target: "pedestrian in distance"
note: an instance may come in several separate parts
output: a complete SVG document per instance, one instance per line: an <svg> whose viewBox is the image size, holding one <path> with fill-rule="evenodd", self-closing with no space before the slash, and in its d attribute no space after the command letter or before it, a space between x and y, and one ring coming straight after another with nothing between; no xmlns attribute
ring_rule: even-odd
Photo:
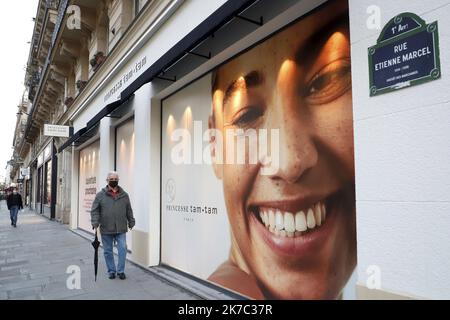
<svg viewBox="0 0 450 320"><path fill-rule="evenodd" d="M17 187L13 185L12 187L12 191L7 197L7 205L8 209L10 212L11 225L16 228L17 222L18 212L23 209L23 204L21 195L18 192Z"/></svg>

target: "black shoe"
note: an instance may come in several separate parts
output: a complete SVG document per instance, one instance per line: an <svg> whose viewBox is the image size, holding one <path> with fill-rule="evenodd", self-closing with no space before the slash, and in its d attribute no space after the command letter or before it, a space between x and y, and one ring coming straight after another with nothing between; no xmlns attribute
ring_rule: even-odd
<svg viewBox="0 0 450 320"><path fill-rule="evenodd" d="M109 275L109 279L115 279L116 277L115 273L110 273Z"/></svg>
<svg viewBox="0 0 450 320"><path fill-rule="evenodd" d="M118 273L118 275L121 280L125 280L126 278L125 273Z"/></svg>
<svg viewBox="0 0 450 320"><path fill-rule="evenodd" d="M14 228L16 228L16 224L13 224Z"/></svg>

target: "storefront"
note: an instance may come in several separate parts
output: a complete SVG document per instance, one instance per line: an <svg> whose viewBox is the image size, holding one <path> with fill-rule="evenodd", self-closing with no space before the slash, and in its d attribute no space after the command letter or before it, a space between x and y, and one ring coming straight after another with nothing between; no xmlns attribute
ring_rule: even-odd
<svg viewBox="0 0 450 320"><path fill-rule="evenodd" d="M378 117L390 116L387 109L379 110L387 98L370 98L368 74L359 75L360 70L367 70L367 50L376 40L379 29L363 36L357 30L367 26L358 19L350 19L352 9L361 11L361 7L350 1L276 1L210 1L207 8L199 1L186 2L179 10L171 13L169 27L142 41L141 45L83 108L72 117L76 133L63 148L73 145L74 159L80 159L74 166L72 188L79 191L77 197L73 198L71 227L90 231L89 210L94 195L102 186L108 172L114 170L119 172L121 186L129 193L136 218L136 226L127 236L131 260L143 266L173 269L223 292L231 292L250 298L312 299L321 298L356 298L356 288L364 287L368 272L373 265L384 262L380 251L373 263L362 243L376 250L376 224L366 212L376 213L375 203L384 201L377 198L376 177L371 176L370 182L361 178L361 174L370 176L369 162L373 168L387 163L367 150L371 145L366 128L372 115ZM380 124L374 132L389 141L389 129ZM357 207L358 215L370 223L358 226L356 220ZM350 40L351 30L361 43L355 46ZM366 102L371 103L372 109L359 116ZM198 13L194 22L184 19L193 12ZM389 200L388 208L396 200L383 193ZM171 41L156 43L160 36ZM357 189L364 192L366 200L356 193ZM386 270L398 270L386 263ZM95 133L85 136L97 126ZM390 248L401 256L398 248Z"/></svg>
<svg viewBox="0 0 450 320"><path fill-rule="evenodd" d="M35 204L34 208L37 212L46 216L51 219L54 219L55 215L56 178L56 169L54 166L56 163L56 155L53 144L51 140L37 157L37 165L34 177L36 184L34 189L35 191Z"/></svg>
<svg viewBox="0 0 450 320"><path fill-rule="evenodd" d="M106 175L101 175L102 163L100 141L97 134L93 138L82 145L76 150L79 158L78 165L79 171L77 228L87 232L92 233L91 219L90 214L93 202L97 193L106 186ZM113 170L118 172L120 177L120 186L129 193L131 202L135 202L133 187L135 177L134 174L135 158L134 145L135 141L134 126L134 118L129 119L125 118L117 125L112 128L114 131L114 147L110 149L114 154L114 166ZM132 251L132 233L127 233L127 242L128 250Z"/></svg>
<svg viewBox="0 0 450 320"><path fill-rule="evenodd" d="M79 196L78 205L77 228L81 229L88 232L92 232L92 228L90 215L90 211L97 192L102 185L100 181L99 173L100 161L100 145L99 141L96 141L91 144L83 148L79 152L79 179L78 198Z"/></svg>
<svg viewBox="0 0 450 320"><path fill-rule="evenodd" d="M73 161L72 156L71 149L67 149L57 155L58 159L57 178L57 187L56 210L56 220L65 224L69 224L70 212L70 202L72 191L71 187L71 183L72 161ZM78 159L74 160L78 162Z"/></svg>
<svg viewBox="0 0 450 320"><path fill-rule="evenodd" d="M325 79L334 71L340 76L337 89L330 101L351 93L350 78L348 30L348 8L344 2L334 1L329 5L320 7L318 2L287 1L277 6L271 1L260 1L253 6L250 0L239 3L216 3L208 9L201 10L199 2L189 3L187 10L200 10L207 18L188 34L181 32L179 42L158 60L150 61L155 44L151 41L145 44L122 70L89 104L72 119L76 133L59 151L74 143L74 157L79 159L73 175L72 186L79 191L72 207L72 226L91 233L90 210L94 198L110 170L118 171L121 185L129 194L135 213L136 227L126 236L131 259L145 266L159 265L174 268L216 285L220 288L251 297L263 297L261 292L251 292L257 287L251 278L243 277L240 289L220 278L220 272L231 266L239 277L244 275L245 265L267 286L286 286L295 277L301 277L301 270L287 269L286 276L280 283L273 282L260 274L276 278L269 270L259 269L262 265L254 254L258 252L275 265L285 248L295 241L292 225L274 230L275 224L269 228L276 212L241 212L236 206L243 200L232 196L234 190L243 196L254 190L239 183L239 178L247 179L239 164L228 166L230 172L225 171L223 164L216 163L210 148L211 142L221 140L210 131L224 129L222 109L213 103L217 89L235 100L236 90L244 86L237 82L242 80L253 89L265 83L273 85L277 74L281 77L285 73L290 76L284 87L266 87L267 93L275 90L297 92L290 83L311 82L311 91L324 84L313 82ZM296 53L300 48L316 45L313 37L332 25L332 31L345 33L340 41L341 57L336 61L316 61L319 57L305 55L306 62ZM234 127L247 128L261 117L262 108L270 103L259 93L239 113ZM355 242L354 229L349 228L349 237L341 240L333 252L343 252L331 257L321 257L327 263L337 263ZM303 221L310 206L318 219L325 219L321 199L314 202L296 204L295 210L304 210ZM274 232L282 232L288 244L276 250L261 243L260 239L273 237ZM342 275L335 286L339 292L347 283L355 267L355 259L351 259L341 271ZM308 79L297 76L294 64L299 62L310 74ZM354 225L354 199L350 193L348 202L350 226ZM276 59L278 69L264 69L265 59ZM267 189L267 201L278 195L277 186ZM292 288L270 293L281 297L296 290ZM278 266L298 264L295 258L288 258ZM352 124L347 111L338 121ZM345 180L354 191L354 181L351 173ZM320 40L323 46L333 34L325 34ZM304 29L311 30L299 39L294 36ZM316 193L325 192L326 187L312 186ZM181 22L184 15L175 13L173 20ZM241 69L246 64L253 66L255 70ZM342 103L351 111L351 100ZM246 256L233 256L237 251L245 252ZM120 87L120 100L113 99ZM316 275L318 279L328 277L325 273ZM296 212L284 212L289 218ZM201 52L211 52L203 58ZM321 47L316 47L313 52L321 51ZM173 84L170 80L182 78ZM282 212L277 212L277 222ZM246 246L256 242L256 247ZM265 222L268 230L262 230ZM263 126L256 129L271 129ZM107 105L101 109L102 101ZM248 230L247 235L239 231Z"/></svg>
<svg viewBox="0 0 450 320"><path fill-rule="evenodd" d="M32 200L31 197L30 199L32 192L32 188L31 190L32 183L31 179L27 179L26 181L25 188L25 205L29 207Z"/></svg>
<svg viewBox="0 0 450 320"><path fill-rule="evenodd" d="M162 263L252 298L294 298L337 297L350 278L356 265L354 178L352 170L340 177L345 167L353 168L353 153L330 156L337 147L352 151L352 120L350 50L348 27L348 8L343 1L332 1L325 5L272 30L260 42L248 43L249 49L232 56L227 62L162 100L161 259ZM313 239L326 233L330 252L313 253L314 248L303 243L304 239ZM339 279L321 267L328 264L339 265ZM346 228L347 236L334 234L335 228ZM328 165L314 163L317 156L327 161ZM323 145L319 147L311 136L321 137ZM262 156L270 160L266 167L260 163ZM332 167L337 160L344 163L342 168ZM308 169L300 166L302 161L308 163ZM303 289L295 284L299 281L304 283ZM307 151L300 146L310 145ZM342 130L334 131L339 124ZM262 284L264 291L256 283Z"/></svg>
<svg viewBox="0 0 450 320"><path fill-rule="evenodd" d="M24 206L30 206L31 201L32 201L31 197L32 193L32 182L30 173L30 169L31 168L27 167L26 168L22 168L20 169L20 173L23 185L23 194L22 192L24 199L23 198Z"/></svg>

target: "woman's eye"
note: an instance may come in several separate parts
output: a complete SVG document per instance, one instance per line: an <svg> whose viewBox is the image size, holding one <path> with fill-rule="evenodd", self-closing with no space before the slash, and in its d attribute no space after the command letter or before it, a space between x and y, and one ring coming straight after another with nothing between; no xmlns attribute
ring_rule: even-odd
<svg viewBox="0 0 450 320"><path fill-rule="evenodd" d="M238 126L243 127L249 124L254 122L256 120L261 116L262 116L262 111L257 107L246 107L242 109L238 113L234 118L232 122L232 124Z"/></svg>
<svg viewBox="0 0 450 320"><path fill-rule="evenodd" d="M350 61L344 60L339 60L328 65L316 74L307 85L303 94L308 103L314 105L326 104L340 97L351 88L351 72Z"/></svg>

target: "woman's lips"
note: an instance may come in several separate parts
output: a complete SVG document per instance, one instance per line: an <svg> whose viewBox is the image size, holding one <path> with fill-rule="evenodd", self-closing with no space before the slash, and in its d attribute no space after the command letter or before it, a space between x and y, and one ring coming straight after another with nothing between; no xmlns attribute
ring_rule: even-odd
<svg viewBox="0 0 450 320"><path fill-rule="evenodd" d="M310 206L299 210L295 212L282 211L280 207L285 208L290 206L288 203L277 207L253 207L252 211L255 214L250 214L250 226L259 235L271 249L282 254L298 256L303 256L311 253L315 253L320 249L321 245L331 231L334 221L334 214L330 214L329 204L324 201L318 201Z"/></svg>

